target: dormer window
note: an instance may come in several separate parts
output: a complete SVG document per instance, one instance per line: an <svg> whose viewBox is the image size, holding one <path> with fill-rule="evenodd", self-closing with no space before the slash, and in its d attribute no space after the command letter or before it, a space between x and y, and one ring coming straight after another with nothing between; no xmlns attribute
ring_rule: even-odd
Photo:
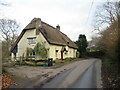
<svg viewBox="0 0 120 90"><path fill-rule="evenodd" d="M29 37L31 38L26 38L28 39L28 43L31 44L35 44L36 42L36 37Z"/></svg>

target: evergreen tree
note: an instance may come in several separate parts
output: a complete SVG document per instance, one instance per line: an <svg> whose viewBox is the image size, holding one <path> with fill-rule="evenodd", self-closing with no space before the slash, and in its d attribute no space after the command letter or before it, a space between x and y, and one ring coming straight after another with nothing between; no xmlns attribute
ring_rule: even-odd
<svg viewBox="0 0 120 90"><path fill-rule="evenodd" d="M88 45L87 40L85 35L80 34L78 39L75 43L77 44L78 48L78 50L80 53L79 57L85 57L86 49Z"/></svg>

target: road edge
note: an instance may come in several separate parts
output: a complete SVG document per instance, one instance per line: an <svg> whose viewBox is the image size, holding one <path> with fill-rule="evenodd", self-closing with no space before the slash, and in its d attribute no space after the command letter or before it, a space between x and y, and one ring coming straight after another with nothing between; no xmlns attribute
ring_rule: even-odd
<svg viewBox="0 0 120 90"><path fill-rule="evenodd" d="M102 77L101 73L102 61L99 59L98 59L95 64L96 70L96 84L97 88L103 88L102 83Z"/></svg>

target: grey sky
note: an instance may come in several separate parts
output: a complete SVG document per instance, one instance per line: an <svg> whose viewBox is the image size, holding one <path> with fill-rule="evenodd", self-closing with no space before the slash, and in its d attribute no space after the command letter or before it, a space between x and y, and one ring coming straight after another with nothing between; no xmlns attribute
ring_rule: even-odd
<svg viewBox="0 0 120 90"><path fill-rule="evenodd" d="M7 0L9 1L1 0L10 4L7 6L0 5L1 9L1 13L0 18L6 18L15 19L20 23L21 29L22 30L34 17L38 17L42 19L41 20L55 27L58 23L60 25L61 29L61 31L70 37L74 41L78 39L79 34L84 34L86 35L88 40L94 35L94 32L92 32L94 29L92 25L94 12L97 5L104 1L105 0ZM91 5L93 1L94 1L90 15L88 20L88 16L91 6ZM21 32L20 30L19 32Z"/></svg>

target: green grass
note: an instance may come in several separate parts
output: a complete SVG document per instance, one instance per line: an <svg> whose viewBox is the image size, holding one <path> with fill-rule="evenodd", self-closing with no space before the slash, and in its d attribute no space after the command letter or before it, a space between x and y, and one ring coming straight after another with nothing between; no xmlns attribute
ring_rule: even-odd
<svg viewBox="0 0 120 90"><path fill-rule="evenodd" d="M20 61L15 63L17 64L15 65L22 65L35 66L43 66L43 64L46 64L47 67L47 62L41 62L27 61L22 61L20 64ZM53 61L53 66L57 66L69 63L73 62L72 58L73 59L74 58L69 57L63 60L58 60L58 59Z"/></svg>
<svg viewBox="0 0 120 90"><path fill-rule="evenodd" d="M8 73L8 72L6 68L2 67L2 73Z"/></svg>
<svg viewBox="0 0 120 90"><path fill-rule="evenodd" d="M12 57L8 57L6 58L2 58L2 62L8 62L11 58Z"/></svg>
<svg viewBox="0 0 120 90"><path fill-rule="evenodd" d="M66 57L65 60L67 60L74 59L72 57Z"/></svg>
<svg viewBox="0 0 120 90"><path fill-rule="evenodd" d="M55 60L55 62L54 66L57 66L67 64L73 62L71 59L67 59L63 60Z"/></svg>

